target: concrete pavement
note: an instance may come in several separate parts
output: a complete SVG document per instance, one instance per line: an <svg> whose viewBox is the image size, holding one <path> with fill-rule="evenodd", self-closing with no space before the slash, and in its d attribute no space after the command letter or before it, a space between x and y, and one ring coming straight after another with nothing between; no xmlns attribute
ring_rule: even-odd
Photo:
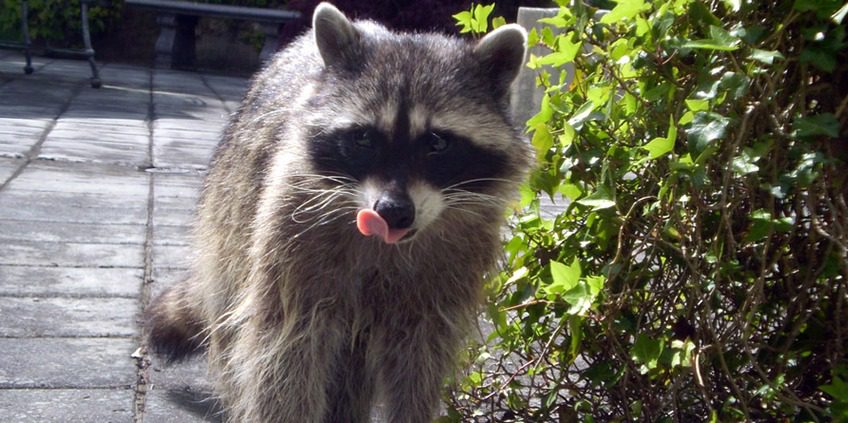
<svg viewBox="0 0 848 423"><path fill-rule="evenodd" d="M23 75L23 57L19 52L0 50L0 422L200 422L219 421L202 360L168 368L138 351L140 344L140 313L151 297L183 276L190 252L187 236L202 175L227 118L237 106L248 81L244 79L106 64L102 66L103 89L89 88L86 62L34 58L35 74Z"/></svg>

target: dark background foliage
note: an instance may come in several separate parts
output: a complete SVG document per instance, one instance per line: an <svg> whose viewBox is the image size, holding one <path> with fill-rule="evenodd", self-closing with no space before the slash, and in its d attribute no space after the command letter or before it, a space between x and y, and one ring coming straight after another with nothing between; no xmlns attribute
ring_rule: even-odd
<svg viewBox="0 0 848 423"><path fill-rule="evenodd" d="M90 17L95 49L99 60L149 64L153 58L153 49L158 32L154 13L129 7L119 0L103 0L91 9ZM450 16L471 6L471 0L380 0L370 1L342 0L331 2L349 16L362 19L371 19L397 30L439 31L453 34L458 33ZM218 71L247 75L258 68L258 52L262 43L262 34L252 23L229 20L201 19L198 29L198 62L200 67L208 71ZM36 47L80 47L83 43L80 35L79 0L30 0L30 28ZM304 17L282 28L280 40L283 45L307 29L310 24L311 13L320 0L205 0L210 3L269 8L283 8L301 12ZM20 40L19 0L0 0L0 40ZM511 0L498 3L496 12L513 20L519 6L549 5L551 1L535 0Z"/></svg>

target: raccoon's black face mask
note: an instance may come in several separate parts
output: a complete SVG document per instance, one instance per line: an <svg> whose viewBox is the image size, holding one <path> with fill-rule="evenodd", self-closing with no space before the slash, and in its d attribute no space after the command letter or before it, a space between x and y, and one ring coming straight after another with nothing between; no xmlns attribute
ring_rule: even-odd
<svg viewBox="0 0 848 423"><path fill-rule="evenodd" d="M386 30L363 23L353 24L337 11L314 16L315 41L323 64L322 85L317 88L312 104L338 117L326 127L317 129L311 136L307 151L317 173L342 176L358 181L363 196L357 222L363 235L377 235L388 243L411 238L415 232L434 222L451 201L463 194L479 202L497 195L499 183L515 174L524 158L515 158L517 137L505 114L509 85L519 70L525 55L525 36L523 30L513 24L499 28L473 46L460 40L430 35L386 36Z"/></svg>

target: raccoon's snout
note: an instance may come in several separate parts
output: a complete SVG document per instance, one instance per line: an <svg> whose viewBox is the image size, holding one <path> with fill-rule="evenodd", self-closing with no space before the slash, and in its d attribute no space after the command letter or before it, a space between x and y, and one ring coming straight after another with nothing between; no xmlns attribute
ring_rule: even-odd
<svg viewBox="0 0 848 423"><path fill-rule="evenodd" d="M373 207L374 211L383 218L391 229L405 229L411 227L415 219L415 206L410 197L406 194L399 194L386 192L377 200Z"/></svg>

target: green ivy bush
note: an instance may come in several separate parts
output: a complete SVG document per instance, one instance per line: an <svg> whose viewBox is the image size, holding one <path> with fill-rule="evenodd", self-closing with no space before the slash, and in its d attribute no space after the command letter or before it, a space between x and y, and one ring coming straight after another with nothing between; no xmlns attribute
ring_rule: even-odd
<svg viewBox="0 0 848 423"><path fill-rule="evenodd" d="M733 0L620 0L606 14L582 2L559 0L559 13L530 34L530 46L544 45L551 53L528 61L545 93L540 111L527 123L539 162L520 198L524 212L514 219L514 234L505 245L504 271L489 281L488 319L492 327L468 353L469 369L448 394L445 421L848 421L848 129L848 49L845 24L848 5L841 0L784 0L768 2ZM486 31L487 14L472 10L456 17L468 31ZM563 207L552 219L541 212L539 196L548 196Z"/></svg>

